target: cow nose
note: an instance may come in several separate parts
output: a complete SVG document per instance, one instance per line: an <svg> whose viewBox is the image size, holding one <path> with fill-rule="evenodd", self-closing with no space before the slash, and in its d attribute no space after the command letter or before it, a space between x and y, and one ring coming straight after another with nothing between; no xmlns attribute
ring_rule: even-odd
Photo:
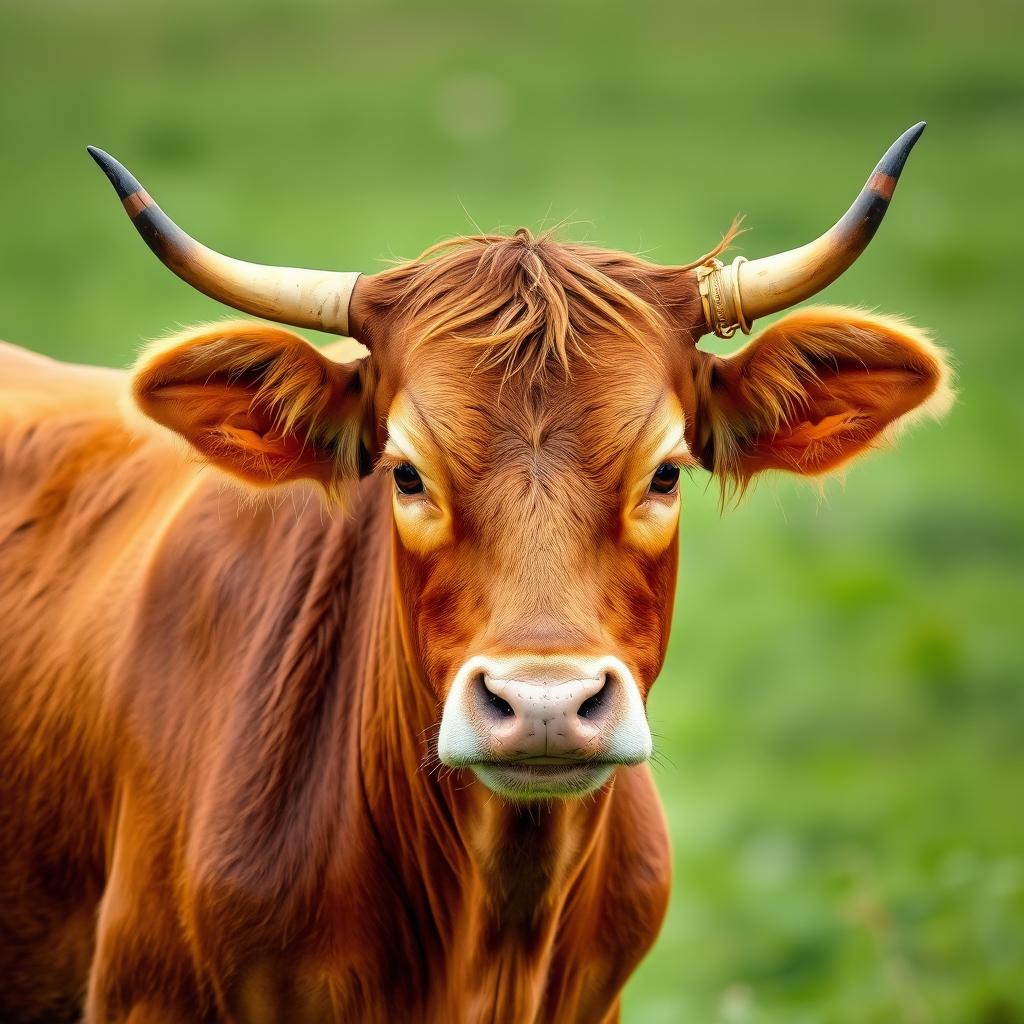
<svg viewBox="0 0 1024 1024"><path fill-rule="evenodd" d="M478 673L476 685L482 714L486 721L491 741L497 752L509 757L586 757L592 753L612 715L616 688L622 685L613 672L605 670L594 674L584 674L572 666L553 666L549 664L536 671L521 670L512 675L504 675L485 670Z"/></svg>
<svg viewBox="0 0 1024 1024"><path fill-rule="evenodd" d="M491 768L525 761L529 767L547 762L551 771L563 761L578 761L598 765L637 765L651 756L651 737L639 686L626 664L612 655L564 656L531 653L511 656L475 655L464 662L455 675L445 700L437 741L438 761L453 767L470 767L492 788ZM501 782L496 791L504 792L509 788Z"/></svg>

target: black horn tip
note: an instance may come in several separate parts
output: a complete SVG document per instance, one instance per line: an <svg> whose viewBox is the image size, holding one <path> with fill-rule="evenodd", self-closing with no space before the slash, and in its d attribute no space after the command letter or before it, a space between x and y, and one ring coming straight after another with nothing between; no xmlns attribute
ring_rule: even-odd
<svg viewBox="0 0 1024 1024"><path fill-rule="evenodd" d="M877 166L876 171L898 179L909 155L914 146L925 130L927 123L922 121L907 129L889 148Z"/></svg>
<svg viewBox="0 0 1024 1024"><path fill-rule="evenodd" d="M101 149L90 145L86 150L104 172L118 194L119 198L123 200L129 196L144 190L141 185L135 177L117 160Z"/></svg>

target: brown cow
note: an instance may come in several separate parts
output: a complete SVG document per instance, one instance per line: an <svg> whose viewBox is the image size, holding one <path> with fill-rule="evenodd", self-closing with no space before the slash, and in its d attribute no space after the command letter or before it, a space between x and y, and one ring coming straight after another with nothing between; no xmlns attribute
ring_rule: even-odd
<svg viewBox="0 0 1024 1024"><path fill-rule="evenodd" d="M846 218L807 248L756 262L660 268L632 257L529 235L464 237L374 277L255 267L214 254L180 232L118 163L97 153L140 231L167 264L204 291L252 313L358 337L322 350L268 323L231 322L190 330L145 352L133 374L63 365L8 347L0 352L0 1020L159 1023L208 1021L614 1022L622 986L657 934L669 892L669 851L661 809L646 765L652 746L643 706L666 652L676 571L679 468L702 467L740 490L763 468L817 475L849 461L919 409L940 410L949 397L942 354L904 322L836 308L790 313L728 359L695 347L711 328L723 334L815 292L854 260L877 226L918 126L891 149Z"/></svg>

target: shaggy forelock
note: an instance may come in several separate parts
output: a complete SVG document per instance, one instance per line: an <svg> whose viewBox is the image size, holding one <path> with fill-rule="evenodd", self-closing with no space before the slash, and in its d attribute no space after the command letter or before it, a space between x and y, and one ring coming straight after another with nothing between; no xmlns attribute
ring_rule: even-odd
<svg viewBox="0 0 1024 1024"><path fill-rule="evenodd" d="M482 234L459 237L433 246L414 261L400 265L379 275L405 314L409 350L441 339L478 346L480 368L499 368L506 380L523 373L531 383L554 368L569 376L574 358L595 363L603 358L592 342L608 335L648 349L651 338L665 333L666 320L655 282L667 274L688 268L662 268L627 254L558 241L547 233L536 236L523 227L510 236Z"/></svg>

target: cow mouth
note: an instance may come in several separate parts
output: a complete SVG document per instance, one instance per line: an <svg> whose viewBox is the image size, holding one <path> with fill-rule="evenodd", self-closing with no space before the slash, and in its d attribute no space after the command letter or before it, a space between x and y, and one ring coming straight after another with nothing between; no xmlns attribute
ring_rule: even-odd
<svg viewBox="0 0 1024 1024"><path fill-rule="evenodd" d="M499 795L514 799L563 798L584 795L599 788L607 782L616 767L614 763L603 761L581 761L564 758L551 758L538 757L509 761L493 761L479 762L471 766L478 779L490 789Z"/></svg>

